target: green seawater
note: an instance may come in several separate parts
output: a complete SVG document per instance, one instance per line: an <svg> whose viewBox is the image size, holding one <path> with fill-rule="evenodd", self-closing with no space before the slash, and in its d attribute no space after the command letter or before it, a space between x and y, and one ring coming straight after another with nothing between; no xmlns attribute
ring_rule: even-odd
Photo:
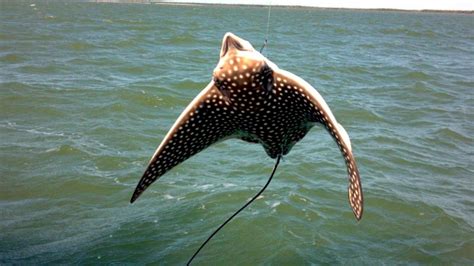
<svg viewBox="0 0 474 266"><path fill-rule="evenodd" d="M214 145L176 167L151 186L134 204L128 204L132 193L154 151L182 110L206 85L217 62L222 37L228 30L252 42L257 49L262 45L266 31L267 9L263 7L184 6L41 2L0 2L0 264L141 264L182 265L216 227L258 191L266 181L274 163L259 145L231 139ZM393 264L473 265L474 259L474 16L463 14L274 8L271 14L268 45L263 53L273 62L305 79L320 92L350 136L361 174L365 196L364 218L356 223L347 201L347 182L345 165L337 147L327 132L317 126L285 157L264 196L235 218L204 248L195 261L196 265L370 265Z"/></svg>

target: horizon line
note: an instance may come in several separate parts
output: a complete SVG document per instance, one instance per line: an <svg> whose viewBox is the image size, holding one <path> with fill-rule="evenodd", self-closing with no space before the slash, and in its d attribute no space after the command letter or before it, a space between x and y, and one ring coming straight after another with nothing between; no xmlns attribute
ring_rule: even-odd
<svg viewBox="0 0 474 266"><path fill-rule="evenodd" d="M400 12L423 12L446 13L453 13L474 14L474 10L454 9L415 9L393 8L371 8L365 7L361 8L349 7L330 7L307 5L292 5L276 4L272 4L271 7L282 8L308 8L326 10L343 10L366 11L377 11ZM195 1L181 2L183 1L155 0L92 0L92 2L107 3L130 3L147 4L170 5L176 5L185 6L189 5L200 6L237 6L260 7L267 7L270 5L259 4L237 3L207 3Z"/></svg>

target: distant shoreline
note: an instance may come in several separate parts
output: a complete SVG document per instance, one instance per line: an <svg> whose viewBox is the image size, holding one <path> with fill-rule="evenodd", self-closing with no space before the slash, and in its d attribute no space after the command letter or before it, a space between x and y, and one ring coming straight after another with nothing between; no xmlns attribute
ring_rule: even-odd
<svg viewBox="0 0 474 266"><path fill-rule="evenodd" d="M426 9L417 10L415 9L408 9L386 8L356 8L334 7L317 7L313 6L291 5L272 5L272 8L286 8L305 9L332 10L364 11L401 12L412 12L435 13L449 13L470 14L474 14L474 10L448 10ZM129 3L152 4L174 6L233 6L240 7L238 6L247 7L268 7L268 5L263 5L257 4L253 5L249 4L241 4L211 3L189 2L166 2L150 0L96 0L90 2L111 3Z"/></svg>

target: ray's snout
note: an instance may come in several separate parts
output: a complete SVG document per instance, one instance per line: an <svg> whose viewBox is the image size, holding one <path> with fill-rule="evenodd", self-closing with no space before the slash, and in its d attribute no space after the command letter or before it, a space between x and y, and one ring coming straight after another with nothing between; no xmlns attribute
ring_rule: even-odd
<svg viewBox="0 0 474 266"><path fill-rule="evenodd" d="M231 52L246 51L251 52L255 51L255 50L251 44L247 41L237 36L232 33L229 32L224 35L222 42L221 50L220 55L221 58L225 56L229 53Z"/></svg>
<svg viewBox="0 0 474 266"><path fill-rule="evenodd" d="M229 32L225 34L223 38L220 56L221 57L225 56L229 50L230 50L233 48L237 48L242 47L238 39L241 39Z"/></svg>

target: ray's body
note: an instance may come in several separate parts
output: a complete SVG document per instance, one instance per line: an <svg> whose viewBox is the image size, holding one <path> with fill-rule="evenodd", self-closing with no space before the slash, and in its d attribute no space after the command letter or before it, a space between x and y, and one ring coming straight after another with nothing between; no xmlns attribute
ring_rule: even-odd
<svg viewBox="0 0 474 266"><path fill-rule="evenodd" d="M134 202L149 185L175 166L214 143L229 138L239 138L245 141L261 144L271 159L287 154L296 142L302 139L313 126L319 123L323 125L335 140L344 158L349 176L348 196L350 205L357 220L361 219L363 211L363 194L358 169L352 151L350 140L345 130L337 121L321 95L310 85L292 73L282 70L254 49L250 43L228 32L224 37L220 55L220 60L214 71L212 80L207 86L185 109L170 130L154 154L130 201Z"/></svg>

